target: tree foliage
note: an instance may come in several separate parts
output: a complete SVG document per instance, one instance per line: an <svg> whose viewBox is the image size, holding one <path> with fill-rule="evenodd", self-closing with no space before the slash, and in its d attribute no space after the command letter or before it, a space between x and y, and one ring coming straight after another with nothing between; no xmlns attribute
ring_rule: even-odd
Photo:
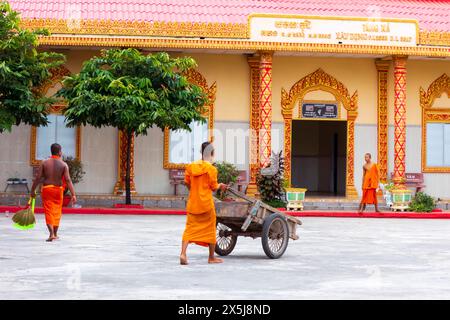
<svg viewBox="0 0 450 320"><path fill-rule="evenodd" d="M63 87L58 91L57 95L66 99L68 104L64 112L68 126L89 125L99 128L103 126L109 126L117 128L125 133L128 142L126 182L126 203L131 204L130 181L130 163L131 151L130 147L132 136L146 135L151 127L157 127L161 129L168 128L173 130L182 129L190 131L189 125L194 121L205 122L203 106L208 102L205 94L200 87L190 84L183 73L196 66L195 61L191 58L172 58L166 53L160 53L145 55L133 48L102 50L100 57L95 57L85 62L79 74L66 77L63 81Z"/></svg>
<svg viewBox="0 0 450 320"><path fill-rule="evenodd" d="M35 90L51 77L51 69L60 66L64 61L64 56L57 53L37 51L38 41L39 36L50 34L45 30L28 31L21 28L20 23L19 13L12 10L8 3L0 0L0 132L11 131L13 125L18 125L23 123L35 126L46 126L47 122L48 107L56 100L42 95Z"/></svg>
<svg viewBox="0 0 450 320"><path fill-rule="evenodd" d="M195 61L190 58L181 58L173 59L166 53L144 55L135 49L112 49L103 51L101 56L93 58L85 62L80 73L66 78L63 82L63 88L57 93L68 101L68 105L65 111L68 126L73 126L90 124L95 127L112 126L129 133L137 135L147 134L148 129L154 126L161 128L182 129L190 130L189 126L192 121L206 121L202 116L202 108L206 102L206 97L200 87L190 84L182 73L195 66Z"/></svg>

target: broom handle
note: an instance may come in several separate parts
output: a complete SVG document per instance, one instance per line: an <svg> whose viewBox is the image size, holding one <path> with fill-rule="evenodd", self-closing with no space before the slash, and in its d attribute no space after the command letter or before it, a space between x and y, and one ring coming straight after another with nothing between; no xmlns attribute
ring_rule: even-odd
<svg viewBox="0 0 450 320"><path fill-rule="evenodd" d="M35 198L31 198L33 199L30 199L31 203L31 208L33 213L34 213L35 205Z"/></svg>

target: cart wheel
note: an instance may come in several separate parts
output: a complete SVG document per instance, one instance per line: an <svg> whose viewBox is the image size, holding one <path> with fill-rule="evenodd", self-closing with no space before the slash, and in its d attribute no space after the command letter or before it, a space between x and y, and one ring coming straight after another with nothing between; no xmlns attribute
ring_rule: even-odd
<svg viewBox="0 0 450 320"><path fill-rule="evenodd" d="M217 239L215 250L216 253L221 256L226 256L230 254L233 250L236 244L237 240L237 236L235 235L225 235L224 233L228 231L231 231L231 229L225 225L218 223L216 229L216 241Z"/></svg>
<svg viewBox="0 0 450 320"><path fill-rule="evenodd" d="M264 251L269 258L273 259L277 259L281 257L284 253L287 247L289 239L289 231L286 219L280 214L274 213L266 218L263 225L262 238L262 244Z"/></svg>

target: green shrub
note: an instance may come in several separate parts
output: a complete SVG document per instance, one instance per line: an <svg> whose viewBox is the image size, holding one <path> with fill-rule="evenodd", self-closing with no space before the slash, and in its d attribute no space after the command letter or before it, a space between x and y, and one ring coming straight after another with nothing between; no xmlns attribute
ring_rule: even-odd
<svg viewBox="0 0 450 320"><path fill-rule="evenodd" d="M274 208L286 208L287 203L285 201L281 200L274 200L270 201L265 201L263 202L270 206Z"/></svg>
<svg viewBox="0 0 450 320"><path fill-rule="evenodd" d="M436 203L434 199L430 196L422 192L418 192L413 199L410 205L410 210L416 212L431 212L432 210L436 208Z"/></svg>
<svg viewBox="0 0 450 320"><path fill-rule="evenodd" d="M68 165L69 169L69 174L73 184L75 185L76 184L83 181L83 176L84 178L85 173L83 170L83 166L82 162L78 159L77 159L70 156L62 158L64 159L62 160ZM65 193L69 192L68 191L68 188L66 188Z"/></svg>
<svg viewBox="0 0 450 320"><path fill-rule="evenodd" d="M226 184L231 187L232 186L237 182L237 179L239 175L239 171L237 169L233 164L225 162L215 162L214 165L217 168L218 172L218 182ZM224 200L227 196L227 192L223 192L219 190L218 190L216 194L217 196L220 200Z"/></svg>

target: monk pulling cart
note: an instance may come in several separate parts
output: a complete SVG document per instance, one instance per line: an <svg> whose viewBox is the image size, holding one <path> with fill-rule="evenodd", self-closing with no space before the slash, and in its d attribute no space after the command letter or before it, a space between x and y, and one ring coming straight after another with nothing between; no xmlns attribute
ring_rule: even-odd
<svg viewBox="0 0 450 320"><path fill-rule="evenodd" d="M274 259L280 258L286 250L288 245L289 239L296 240L299 238L296 233L296 226L302 224L300 220L283 213L276 209L258 200L248 197L245 194L229 188L229 192L234 195L236 201L227 202L219 201L215 202L217 221L216 239L217 237L215 252L221 256L227 256L232 252L237 242L237 238L240 236L255 238L261 237L263 250L269 258Z"/></svg>

